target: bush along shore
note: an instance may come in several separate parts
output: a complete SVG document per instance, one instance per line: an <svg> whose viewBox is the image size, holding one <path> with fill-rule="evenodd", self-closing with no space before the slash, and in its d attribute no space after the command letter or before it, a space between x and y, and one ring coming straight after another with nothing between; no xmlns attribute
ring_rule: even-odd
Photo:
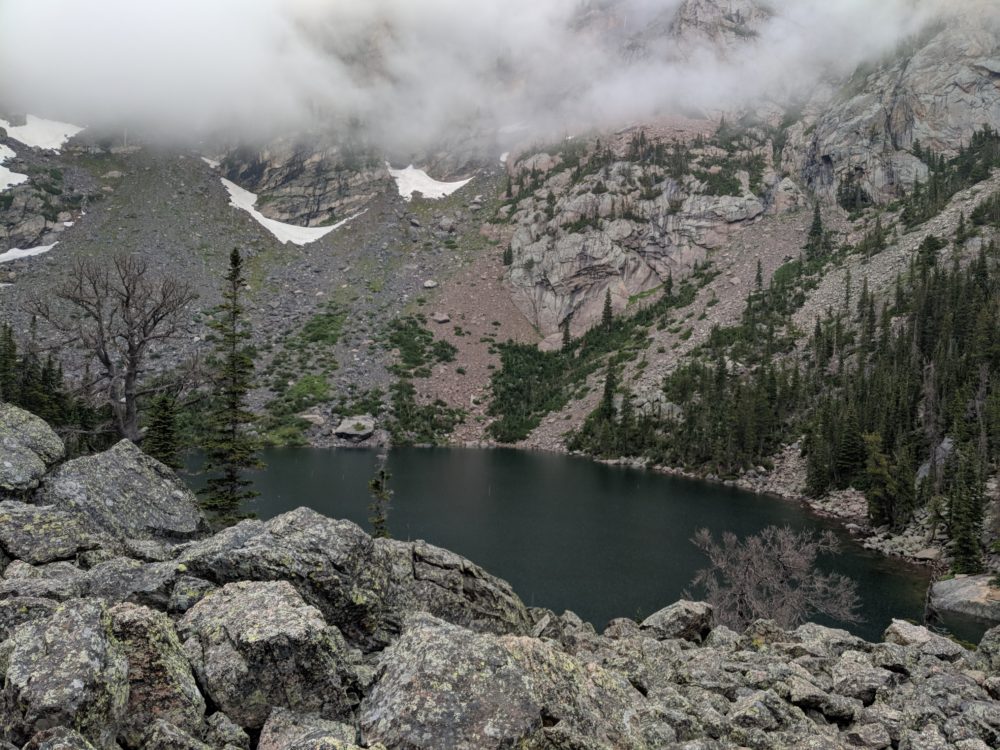
<svg viewBox="0 0 1000 750"><path fill-rule="evenodd" d="M15 407L0 406L0 568L0 671L0 735L5 747L111 749L450 748L879 748L987 750L1000 744L1000 628L989 631L976 649L907 622L894 621L880 643L868 643L844 631L808 623L787 631L768 621L755 621L741 634L719 624L710 605L677 601L641 622L617 618L601 634L573 614L526 607L506 583L451 552L423 543L371 537L354 524L300 509L265 522L248 519L212 535L194 497L169 469L124 441L104 452L64 462L64 445L43 421Z"/></svg>

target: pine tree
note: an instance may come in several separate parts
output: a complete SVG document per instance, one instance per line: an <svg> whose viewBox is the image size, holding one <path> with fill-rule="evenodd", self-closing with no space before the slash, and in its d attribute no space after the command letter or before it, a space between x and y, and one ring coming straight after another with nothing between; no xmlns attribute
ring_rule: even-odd
<svg viewBox="0 0 1000 750"><path fill-rule="evenodd" d="M606 374L601 404L599 408L599 414L604 421L611 421L614 417L615 413L614 402L614 397L617 385L613 362L609 361Z"/></svg>
<svg viewBox="0 0 1000 750"><path fill-rule="evenodd" d="M5 324L0 328L0 400L13 403L17 400L18 366L17 346L14 339L12 326Z"/></svg>
<svg viewBox="0 0 1000 750"><path fill-rule="evenodd" d="M610 289L607 289L606 292L603 311L602 313L601 326L604 331L610 333L613 327L613 310Z"/></svg>
<svg viewBox="0 0 1000 750"><path fill-rule="evenodd" d="M234 249L230 256L230 266L225 278L222 304L217 307L210 325L216 352L211 362L214 387L208 417L208 432L204 446L206 457L205 470L210 476L202 495L202 505L218 525L230 525L241 518L241 507L256 495L244 474L248 470L262 468L259 452L259 440L250 432L256 417L245 408L246 396L252 385L254 367L248 344L250 333L241 296L245 284L242 259L238 250Z"/></svg>
<svg viewBox="0 0 1000 750"><path fill-rule="evenodd" d="M383 453L379 458L379 462L375 475L369 482L369 489L372 499L369 508L370 515L369 520L372 526L374 538L390 538L388 527L388 515L391 508L391 500L393 492L389 485L391 476L386 467L387 456Z"/></svg>
<svg viewBox="0 0 1000 750"><path fill-rule="evenodd" d="M981 572L983 568L982 546L980 540L983 518L983 491L970 459L963 454L959 459L959 467L954 480L949 503L949 530L952 543L952 566L955 572L973 574Z"/></svg>
<svg viewBox="0 0 1000 750"><path fill-rule="evenodd" d="M835 467L838 483L841 487L847 487L856 477L860 470L864 468L867 452L864 439L862 435L856 411L853 406L849 406L838 445L835 460Z"/></svg>
<svg viewBox="0 0 1000 750"><path fill-rule="evenodd" d="M824 237L824 228L820 206L818 202L814 204L814 211L812 223L809 232L806 247L806 252L808 260L814 260L820 257L823 251Z"/></svg>
<svg viewBox="0 0 1000 750"><path fill-rule="evenodd" d="M509 244L503 254L503 264L506 266L511 266L513 263L513 252L512 248Z"/></svg>
<svg viewBox="0 0 1000 750"><path fill-rule="evenodd" d="M173 397L164 393L154 399L150 412L149 425L141 445L143 451L172 469L179 469L182 465L179 457L180 451L180 445L177 429L176 401Z"/></svg>

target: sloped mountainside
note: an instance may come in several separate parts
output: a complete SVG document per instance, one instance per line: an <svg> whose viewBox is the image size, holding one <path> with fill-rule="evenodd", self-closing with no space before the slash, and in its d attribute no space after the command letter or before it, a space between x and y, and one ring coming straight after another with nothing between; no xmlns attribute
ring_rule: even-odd
<svg viewBox="0 0 1000 750"><path fill-rule="evenodd" d="M640 623L617 618L601 634L573 614L526 607L508 585L459 556L424 543L371 538L356 525L300 509L265 522L249 520L213 535L206 533L195 500L166 469L124 443L102 454L61 463L61 442L44 423L24 411L1 407L0 440L8 451L0 467L0 741L17 748L237 750L311 748L604 750L610 748L885 748L986 750L1000 742L1000 629L989 631L975 651L905 621L892 622L882 643L868 643L839 630L808 624L787 632L764 620L738 634L715 624L711 607L695 602L674 603Z"/></svg>

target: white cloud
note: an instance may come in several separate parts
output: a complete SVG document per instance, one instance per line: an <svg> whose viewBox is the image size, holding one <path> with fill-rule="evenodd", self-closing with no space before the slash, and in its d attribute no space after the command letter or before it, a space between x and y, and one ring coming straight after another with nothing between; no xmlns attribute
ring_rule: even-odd
<svg viewBox="0 0 1000 750"><path fill-rule="evenodd" d="M769 0L776 13L746 50L721 61L706 50L680 60L668 44L656 46L657 57L626 65L615 43L656 17L670 17L680 0L599 0L588 5L613 10L582 32L573 26L586 0L174 0L165 3L126 0L29 0L0 3L0 104L82 124L119 128L129 125L160 135L191 139L215 132L251 137L314 124L317 115L359 118L385 143L417 148L444 135L523 122L536 131L620 122L678 106L711 108L809 87L823 74L851 69L863 59L882 54L915 29L944 0ZM997 12L995 3L983 3L984 12ZM945 3L949 8L982 0Z"/></svg>

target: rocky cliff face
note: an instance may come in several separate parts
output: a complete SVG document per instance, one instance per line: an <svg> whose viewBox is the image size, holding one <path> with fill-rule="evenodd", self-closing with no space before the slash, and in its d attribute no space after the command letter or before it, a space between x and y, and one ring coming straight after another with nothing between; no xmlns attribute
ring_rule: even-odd
<svg viewBox="0 0 1000 750"><path fill-rule="evenodd" d="M304 508L266 522L248 521L215 535L182 542L157 523L90 529L91 515L62 496L0 489L4 516L0 538L0 737L8 748L240 750L291 748L475 749L738 748L990 748L1000 740L1000 628L989 632L975 652L915 625L895 621L878 645L811 623L786 632L763 620L741 635L715 625L711 607L687 601L671 605L644 621L614 620L601 635L573 614L526 608L506 584L450 552L424 544L372 539L352 523L327 519ZM96 470L81 484L122 518L142 517L139 507L164 492L159 478L134 471L143 462L121 449L91 459ZM37 468L59 458L44 427L27 414L9 411L4 424L28 425L30 437L8 463L25 463L24 477ZM197 514L192 496L178 491L175 507ZM16 430L0 428L4 440Z"/></svg>
<svg viewBox="0 0 1000 750"><path fill-rule="evenodd" d="M331 224L356 214L375 196L391 189L391 179L380 156L361 140L318 135L310 138L276 140L263 149L239 148L230 153L223 162L223 170L227 178L259 196L257 207L265 216L279 221L305 226L322 226Z"/></svg>
<svg viewBox="0 0 1000 750"><path fill-rule="evenodd" d="M721 147L717 141L688 143L647 136L644 129L634 129L609 143L570 143L554 154L540 152L510 166L513 199L509 217L514 226L510 279L515 303L545 336L555 336L566 323L574 335L582 333L600 319L606 292L610 292L614 311L620 314L636 297L659 290L671 276L677 283L747 226L767 216L801 208L807 202L794 183L774 169L771 144L763 132L751 132ZM706 121L701 127L711 132L715 127Z"/></svg>
<svg viewBox="0 0 1000 750"><path fill-rule="evenodd" d="M915 180L926 180L927 168L915 146L952 156L984 125L1000 127L1000 13L994 3L965 3L946 13L940 21L885 60L858 69L851 79L819 93L805 108L805 116L788 130L787 163L810 190L832 202L843 186L856 187L875 203L885 203L912 189Z"/></svg>

